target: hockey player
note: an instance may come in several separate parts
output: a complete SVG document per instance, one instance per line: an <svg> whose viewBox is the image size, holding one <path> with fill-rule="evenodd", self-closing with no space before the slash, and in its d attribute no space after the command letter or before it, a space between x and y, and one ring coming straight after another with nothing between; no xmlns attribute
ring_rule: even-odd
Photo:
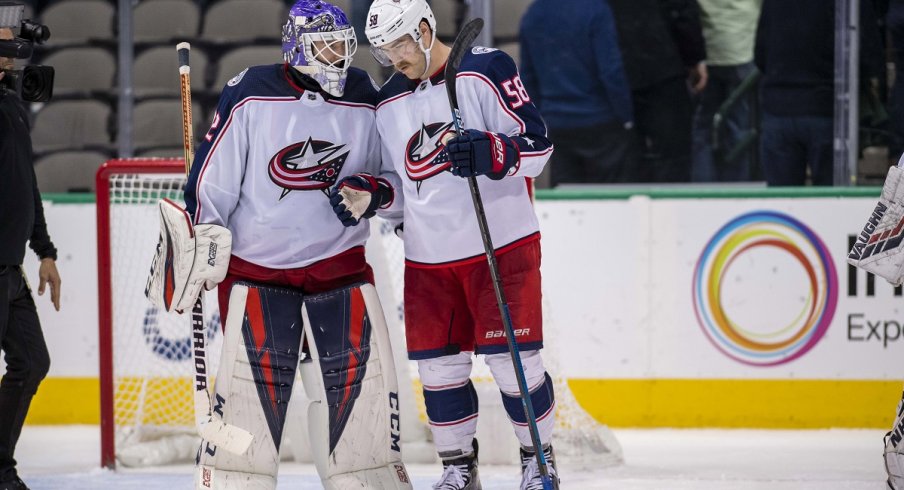
<svg viewBox="0 0 904 490"><path fill-rule="evenodd" d="M275 489L286 410L298 364L309 403L306 412L313 459L325 489L357 488L411 489L400 455L398 388L388 334L363 246L369 234L366 226L346 227L336 220L329 202L329 190L341 178L344 187L366 190L372 198L361 214L367 218L379 210L390 215L402 206L392 198L400 180L392 170L382 168L375 118L376 87L365 72L349 66L356 48L355 33L341 9L321 0L300 0L291 7L282 32L284 63L250 67L235 76L224 87L211 126L195 157L185 191L186 211L162 204L165 231L158 262L179 264L179 254L192 250L191 270L168 270L162 285L154 285L169 310L190 309L202 284L210 290L217 282L221 316L225 318L225 340L213 397L214 411L224 422L254 434L251 446L243 455L232 454L203 440L197 458L196 488L239 489Z"/></svg>
<svg viewBox="0 0 904 490"><path fill-rule="evenodd" d="M443 75L450 48L436 39L436 20L426 0L376 0L371 6L365 31L377 60L398 70L381 89L376 120L381 137L384 162L392 162L401 178L404 198L403 235L406 259L404 297L408 354L418 364L431 431L445 469L436 489L479 489L476 433L478 402L470 377L473 354L483 354L502 395L503 402L521 446L523 489L542 487L532 445L476 219L466 177L477 176L509 306L543 446L548 460L553 461L551 438L554 422L554 390L539 353L542 343L539 228L529 195L530 179L540 174L552 151L542 119L523 86L513 60L501 51L475 46L463 58L456 85L465 131L462 137L455 136ZM340 218L367 202L368 197L340 190L334 200Z"/></svg>

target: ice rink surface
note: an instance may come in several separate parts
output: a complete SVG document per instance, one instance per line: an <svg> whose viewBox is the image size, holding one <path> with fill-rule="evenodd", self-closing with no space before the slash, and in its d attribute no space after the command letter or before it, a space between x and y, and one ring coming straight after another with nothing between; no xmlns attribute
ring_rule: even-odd
<svg viewBox="0 0 904 490"><path fill-rule="evenodd" d="M800 431L778 430L622 430L614 430L623 447L626 463L619 467L604 469L572 469L563 461L561 472L563 490L621 489L694 490L734 489L821 490L849 489L880 490L885 486L882 458L882 430L822 430ZM191 487L191 466L112 471L99 470L99 429L95 426L25 426L16 455L22 477L33 490L187 489ZM282 463L278 489L321 489L313 466L293 463ZM484 490L518 489L519 469L515 467L482 465L481 473ZM414 465L409 468L416 490L428 490L441 472L437 465Z"/></svg>

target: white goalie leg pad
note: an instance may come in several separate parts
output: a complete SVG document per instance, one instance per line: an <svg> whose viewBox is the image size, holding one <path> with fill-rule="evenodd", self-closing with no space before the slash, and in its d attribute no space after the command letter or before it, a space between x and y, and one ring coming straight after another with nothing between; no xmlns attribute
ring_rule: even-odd
<svg viewBox="0 0 904 490"><path fill-rule="evenodd" d="M209 290L222 281L227 272L231 251L232 238L231 233L227 228L218 225L208 224L192 225L189 214L179 206L171 201L165 199L159 201L160 221L160 235L146 287L145 294L152 303L168 312L190 310L203 287Z"/></svg>
<svg viewBox="0 0 904 490"><path fill-rule="evenodd" d="M904 395L898 405L896 411L896 418L892 427L885 437L885 446L884 455L888 487L895 490L904 490Z"/></svg>
<svg viewBox="0 0 904 490"><path fill-rule="evenodd" d="M269 490L276 488L276 478L279 462L279 452L288 404L298 364L302 333L301 306L303 298L300 292L282 288L251 285L239 282L232 286L226 323L224 342L214 395L214 416L221 418L224 422L251 432L254 436L251 445L243 455L232 454L205 440L201 444L197 459L196 488L224 490L254 489Z"/></svg>
<svg viewBox="0 0 904 490"><path fill-rule="evenodd" d="M904 282L904 254L901 254L904 237L904 182L904 169L897 167L890 167L879 202L865 224L848 256L848 263L884 278L896 286Z"/></svg>
<svg viewBox="0 0 904 490"><path fill-rule="evenodd" d="M310 403L307 410L312 458L326 490L345 490L353 488L412 489L407 472L401 460L400 408L397 379L387 327L376 291L371 284L363 284L305 297L302 313L310 359L301 364L301 377Z"/></svg>

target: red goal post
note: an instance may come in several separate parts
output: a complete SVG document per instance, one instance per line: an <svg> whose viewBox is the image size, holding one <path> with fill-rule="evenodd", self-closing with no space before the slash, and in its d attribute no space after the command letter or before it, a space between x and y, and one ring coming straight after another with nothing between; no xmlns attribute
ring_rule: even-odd
<svg viewBox="0 0 904 490"><path fill-rule="evenodd" d="M177 184L185 180L183 159L155 159L116 159L105 162L98 170L96 176L96 194L99 331L99 356L101 404L101 465L112 469L116 464L117 440L117 389L122 387L117 384L117 368L114 357L114 345L117 328L126 328L117 324L120 310L131 307L127 304L121 304L114 299L116 287L122 287L122 281L115 276L119 262L128 257L143 258L146 263L139 265L131 264L131 269L140 268L146 276L156 239L152 234L150 239L136 244L138 249L123 258L115 248L120 242L118 237L133 230L115 229L119 207L145 207L144 217L152 218L152 223L140 223L142 230L157 230L155 206L157 200L164 197L176 198L181 201L182 188ZM144 283L138 280L133 286L143 291ZM133 274L126 279L138 279Z"/></svg>

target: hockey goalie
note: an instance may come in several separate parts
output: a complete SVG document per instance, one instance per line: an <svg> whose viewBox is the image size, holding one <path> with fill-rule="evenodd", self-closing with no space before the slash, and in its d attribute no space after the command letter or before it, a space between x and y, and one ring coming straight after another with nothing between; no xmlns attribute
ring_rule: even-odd
<svg viewBox="0 0 904 490"><path fill-rule="evenodd" d="M400 455L398 384L387 329L373 283L373 271L365 260L364 245L369 233L367 225L348 227L336 220L328 195L341 178L346 193L365 189L371 198L347 219L357 220L377 214L397 220L402 204L394 199L399 177L382 165L374 113L376 89L368 74L349 65L356 48L355 33L341 9L320 0L301 0L292 6L282 30L284 62L244 69L224 86L212 124L193 161L185 191L186 210L168 201L161 201L161 238L147 296L166 310L191 310L200 291L218 285L218 299L226 335L212 398L213 416L222 427L237 428L252 435L245 451L221 447L205 437L197 454L196 489L276 489L280 445L297 368L307 396L306 421L310 436L313 459L325 489L411 489Z"/></svg>
<svg viewBox="0 0 904 490"><path fill-rule="evenodd" d="M901 253L904 239L904 167L904 156L896 167L890 167L879 201L860 232L848 256L848 263L883 278L895 286L901 285L904 280L904 257ZM896 408L896 417L891 430L886 434L884 457L888 477L887 484L890 489L904 490L904 423L904 395Z"/></svg>

